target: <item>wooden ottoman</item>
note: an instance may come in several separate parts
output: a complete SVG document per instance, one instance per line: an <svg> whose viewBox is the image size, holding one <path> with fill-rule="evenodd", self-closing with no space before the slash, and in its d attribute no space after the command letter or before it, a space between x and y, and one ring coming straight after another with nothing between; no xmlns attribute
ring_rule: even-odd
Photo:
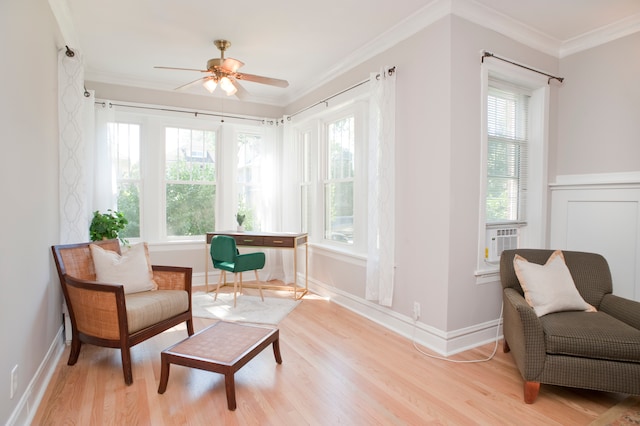
<svg viewBox="0 0 640 426"><path fill-rule="evenodd" d="M158 393L163 394L166 390L169 374L170 364L180 365L218 373L224 374L227 400L229 410L236 410L235 387L234 374L243 366L265 348L272 344L276 362L281 365L282 361L279 346L279 329L272 327L246 325L229 322L220 321L183 340L161 352L161 374Z"/></svg>

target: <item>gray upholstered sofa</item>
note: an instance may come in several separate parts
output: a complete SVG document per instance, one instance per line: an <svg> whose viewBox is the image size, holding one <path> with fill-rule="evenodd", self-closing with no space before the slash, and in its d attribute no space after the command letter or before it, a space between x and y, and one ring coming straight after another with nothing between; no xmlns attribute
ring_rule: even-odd
<svg viewBox="0 0 640 426"><path fill-rule="evenodd" d="M515 270L513 261L516 253L532 263L544 264L554 250L520 249L503 251L501 258L500 274L503 291L504 317L504 352L511 352L524 381L524 399L526 403L533 403L537 397L541 383L555 385L640 395L640 303L612 295L612 280L608 263L601 255L581 252L563 251L565 261L575 285L583 299L597 309L597 312L572 311L553 312L539 317L523 297L524 293Z"/></svg>

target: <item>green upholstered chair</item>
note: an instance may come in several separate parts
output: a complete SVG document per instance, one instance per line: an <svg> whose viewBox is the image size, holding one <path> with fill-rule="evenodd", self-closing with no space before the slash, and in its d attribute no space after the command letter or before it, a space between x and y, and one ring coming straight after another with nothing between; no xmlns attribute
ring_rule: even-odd
<svg viewBox="0 0 640 426"><path fill-rule="evenodd" d="M261 298L264 302L261 283L258 276L258 270L263 268L265 264L265 254L262 252L256 252L243 254L239 254L234 237L222 235L215 235L211 241L210 252L214 268L221 270L220 278L216 288L216 294L214 300L217 299L218 292L223 281L226 285L226 272L230 272L234 274L234 307L236 306L236 302L238 287L238 274L240 275L239 282L240 291L242 294L242 272L253 270L258 284Z"/></svg>
<svg viewBox="0 0 640 426"><path fill-rule="evenodd" d="M639 395L640 391L640 303L612 294L612 279L607 261L600 254L571 251L563 251L564 260L579 293L586 302L596 308L598 312L570 311L549 313L538 317L523 296L523 289L514 268L514 256L518 254L532 263L545 264L554 250L530 249L504 250L501 256L500 274L503 291L504 317L503 321L504 341L504 351L512 354L516 365L524 381L524 399L526 403L533 403L537 397L541 383L562 386Z"/></svg>

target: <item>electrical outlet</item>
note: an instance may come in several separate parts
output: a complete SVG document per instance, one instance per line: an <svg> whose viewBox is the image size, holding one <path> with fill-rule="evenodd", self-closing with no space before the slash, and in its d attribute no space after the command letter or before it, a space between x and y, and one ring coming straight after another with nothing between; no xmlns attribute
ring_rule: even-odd
<svg viewBox="0 0 640 426"><path fill-rule="evenodd" d="M421 312L421 307L419 302L414 302L413 309L413 320L416 321L419 319Z"/></svg>
<svg viewBox="0 0 640 426"><path fill-rule="evenodd" d="M18 365L16 364L11 371L11 380L10 395L10 399L14 399L13 398L17 390L18 384Z"/></svg>

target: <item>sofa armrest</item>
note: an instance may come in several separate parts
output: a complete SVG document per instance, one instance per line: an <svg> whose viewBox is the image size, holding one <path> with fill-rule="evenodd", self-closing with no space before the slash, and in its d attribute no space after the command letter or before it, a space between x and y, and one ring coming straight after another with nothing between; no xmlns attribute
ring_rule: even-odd
<svg viewBox="0 0 640 426"><path fill-rule="evenodd" d="M124 288L122 284L113 284L77 279L68 275L64 275L65 287L65 296L72 322L77 331L86 335L102 339L120 339L120 329L127 330L127 320Z"/></svg>
<svg viewBox="0 0 640 426"><path fill-rule="evenodd" d="M504 288L503 293L503 334L512 353L519 370L525 381L536 381L543 370L546 355L544 334L541 323L535 312L520 293L512 288Z"/></svg>
<svg viewBox="0 0 640 426"><path fill-rule="evenodd" d="M606 294L603 298L598 309L610 315L619 320L624 322L637 329L640 329L640 302L624 298L611 294Z"/></svg>
<svg viewBox="0 0 640 426"><path fill-rule="evenodd" d="M164 266L152 265L153 273L153 280L158 284L158 289L165 290L182 290L187 291L190 297L192 292L192 268L188 267Z"/></svg>

